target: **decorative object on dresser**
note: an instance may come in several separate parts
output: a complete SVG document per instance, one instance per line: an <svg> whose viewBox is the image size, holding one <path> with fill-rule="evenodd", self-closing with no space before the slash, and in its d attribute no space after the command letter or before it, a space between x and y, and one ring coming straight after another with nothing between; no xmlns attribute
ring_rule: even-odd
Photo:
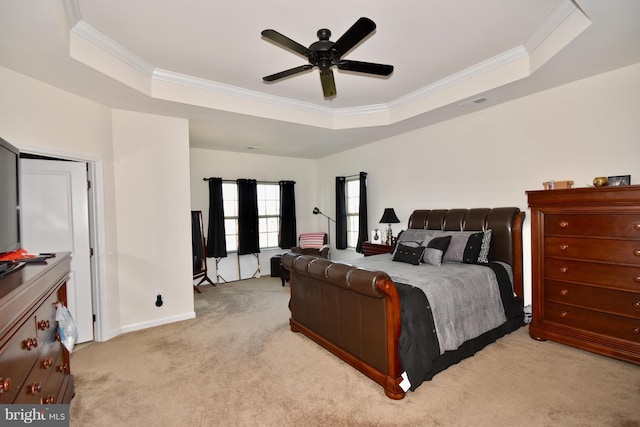
<svg viewBox="0 0 640 427"><path fill-rule="evenodd" d="M376 243L368 242L364 242L362 247L363 255L366 256L376 255L385 253L389 253L393 250L391 245L387 245Z"/></svg>
<svg viewBox="0 0 640 427"><path fill-rule="evenodd" d="M527 191L531 215L532 273L533 310L530 336L538 340L551 340L640 365L640 186L595 187L553 191Z"/></svg>
<svg viewBox="0 0 640 427"><path fill-rule="evenodd" d="M383 215L379 222L380 223L384 223L388 224L387 235L385 243L387 246L391 246L393 237L392 232L391 223L400 223L400 221L395 213L394 208L385 208Z"/></svg>
<svg viewBox="0 0 640 427"><path fill-rule="evenodd" d="M570 180L566 180L560 181L551 180L549 181L543 182L543 186L544 190L569 189L573 187L574 181Z"/></svg>
<svg viewBox="0 0 640 427"><path fill-rule="evenodd" d="M56 324L56 304L67 304L66 293L66 282L70 269L70 253L58 253L55 257L39 263L29 263L23 268L0 279L0 404L65 404L70 402L74 394L73 378L70 372L69 352L61 343Z"/></svg>
<svg viewBox="0 0 640 427"><path fill-rule="evenodd" d="M630 175L620 175L618 176L611 176L607 177L608 186L617 186L630 185Z"/></svg>

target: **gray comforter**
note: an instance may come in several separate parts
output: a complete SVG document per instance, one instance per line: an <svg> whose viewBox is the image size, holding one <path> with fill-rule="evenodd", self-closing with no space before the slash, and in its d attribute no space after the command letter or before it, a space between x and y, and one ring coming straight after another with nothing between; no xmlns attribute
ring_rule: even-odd
<svg viewBox="0 0 640 427"><path fill-rule="evenodd" d="M383 254L348 261L353 265L370 270L384 271L396 282L409 284L423 290L431 306L441 354L449 350L455 350L463 343L503 324L506 320L496 277L492 270L483 266L457 263L443 263L441 267L424 264L416 266L410 264L392 261L391 254Z"/></svg>

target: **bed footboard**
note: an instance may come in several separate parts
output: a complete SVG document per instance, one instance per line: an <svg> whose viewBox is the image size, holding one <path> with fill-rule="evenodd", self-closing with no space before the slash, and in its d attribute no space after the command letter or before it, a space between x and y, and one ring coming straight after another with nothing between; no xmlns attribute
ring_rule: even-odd
<svg viewBox="0 0 640 427"><path fill-rule="evenodd" d="M397 352L400 329L400 302L395 285L386 273L370 271L322 258L287 253L282 256L282 264L291 272L291 313L290 324L292 331L300 332L336 355L384 387L385 394L392 399L402 399L405 394L399 384L401 380L401 368Z"/></svg>

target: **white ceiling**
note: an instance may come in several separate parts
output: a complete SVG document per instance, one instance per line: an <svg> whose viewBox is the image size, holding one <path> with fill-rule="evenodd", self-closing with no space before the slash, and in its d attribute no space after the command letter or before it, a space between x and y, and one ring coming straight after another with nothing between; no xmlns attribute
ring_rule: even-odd
<svg viewBox="0 0 640 427"><path fill-rule="evenodd" d="M50 0L46 1L2 0L0 7L0 65L110 107L189 118L191 146L240 152L255 146L254 153L311 158L322 157L592 75L640 62L640 0L466 0L346 1L330 0L309 2L238 0L226 2L207 0ZM272 83L262 82L262 77L307 63L306 59L261 37L261 30L271 28L306 46L317 41L316 30L330 28L334 42L362 15L377 23L377 29L343 58L394 65L394 71L388 78L334 70L338 96L324 99L317 69ZM486 102L460 105L482 97Z"/></svg>

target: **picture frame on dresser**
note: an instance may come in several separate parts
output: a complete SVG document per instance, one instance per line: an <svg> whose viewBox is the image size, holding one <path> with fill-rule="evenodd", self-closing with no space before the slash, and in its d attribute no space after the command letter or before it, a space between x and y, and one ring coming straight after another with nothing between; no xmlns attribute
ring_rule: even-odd
<svg viewBox="0 0 640 427"><path fill-rule="evenodd" d="M608 186L623 186L630 185L630 175L619 175L617 176L609 176L608 179Z"/></svg>

